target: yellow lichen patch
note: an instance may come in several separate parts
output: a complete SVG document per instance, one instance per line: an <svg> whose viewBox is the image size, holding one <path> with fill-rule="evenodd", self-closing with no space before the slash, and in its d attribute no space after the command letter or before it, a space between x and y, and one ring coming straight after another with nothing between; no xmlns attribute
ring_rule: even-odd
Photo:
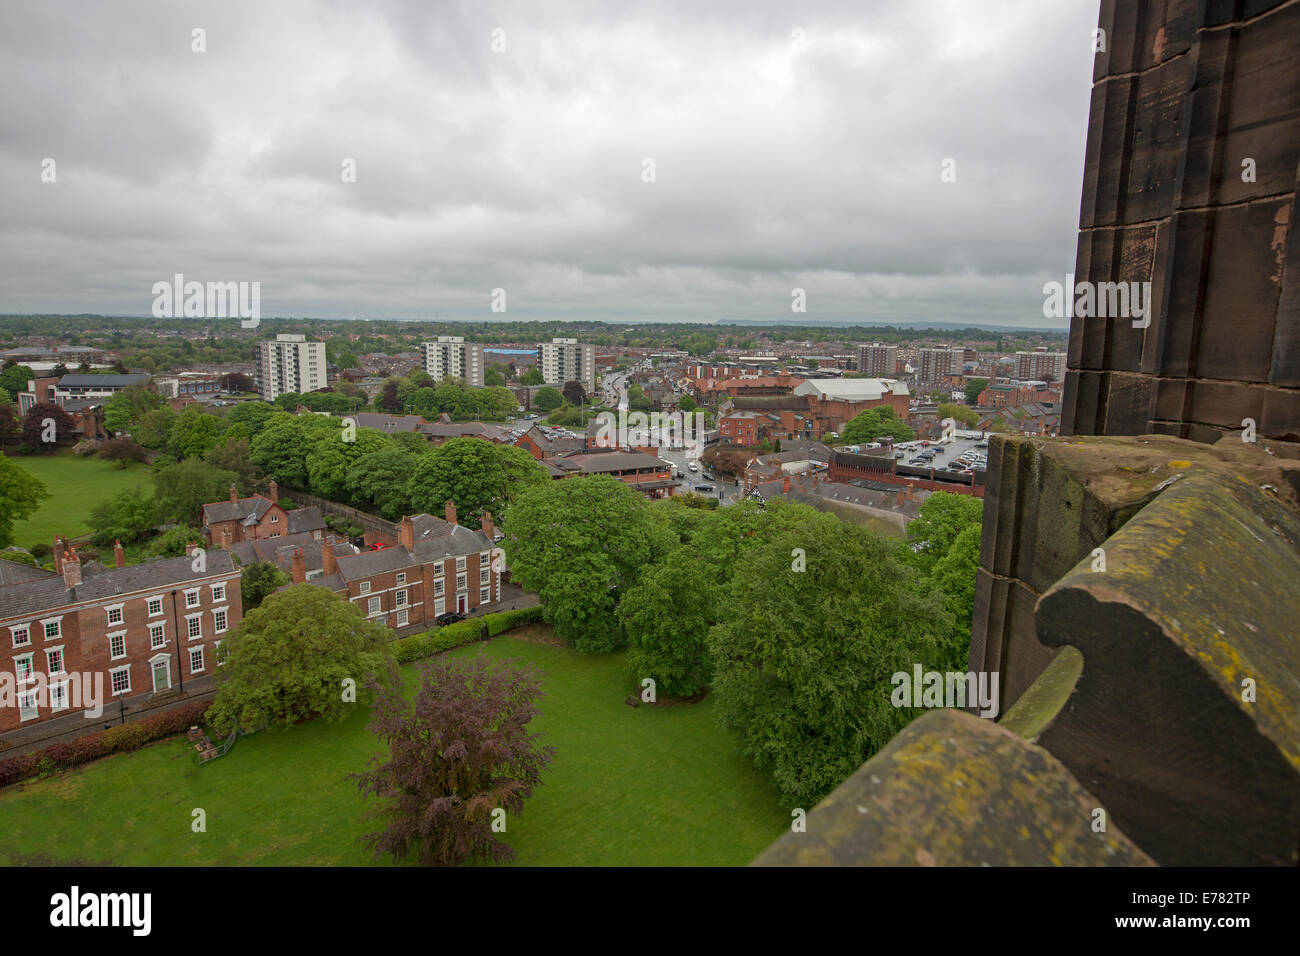
<svg viewBox="0 0 1300 956"><path fill-rule="evenodd" d="M1184 460L1173 460L1168 463L1171 468L1183 469L1191 466L1191 462Z"/></svg>

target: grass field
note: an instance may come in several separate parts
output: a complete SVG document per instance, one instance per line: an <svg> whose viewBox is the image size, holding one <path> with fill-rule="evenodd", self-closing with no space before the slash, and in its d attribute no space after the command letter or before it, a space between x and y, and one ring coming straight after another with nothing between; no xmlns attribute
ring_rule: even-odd
<svg viewBox="0 0 1300 956"><path fill-rule="evenodd" d="M367 865L378 862L359 840L372 826L348 773L364 769L378 745L360 713L344 722L304 724L283 732L265 732L241 739L228 755L201 769L192 763L185 740L173 740L0 792L0 865L66 863L148 865ZM556 756L520 817L509 820L506 837L522 865L738 865L747 863L783 831L791 816L774 789L713 722L711 698L694 705L628 707L622 654L586 657L564 648L507 635L454 653L516 659L537 666L546 692L532 726L556 749ZM206 833L191 832L192 810L206 811ZM414 665L402 670L411 682Z"/></svg>
<svg viewBox="0 0 1300 956"><path fill-rule="evenodd" d="M51 455L11 456L12 461L41 480L51 494L29 520L15 522L14 545L27 548L39 543L51 544L56 533L74 537L88 532L87 519L95 506L127 488L139 485L151 496L153 492L152 479L148 466L133 462L123 469L116 463L76 455L70 450L62 450Z"/></svg>

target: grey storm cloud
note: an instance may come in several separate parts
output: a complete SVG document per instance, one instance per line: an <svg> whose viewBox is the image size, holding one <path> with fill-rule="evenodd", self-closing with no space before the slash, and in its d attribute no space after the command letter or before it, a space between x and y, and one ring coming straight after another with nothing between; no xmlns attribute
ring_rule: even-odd
<svg viewBox="0 0 1300 956"><path fill-rule="evenodd" d="M260 281L264 315L491 318L491 290L505 288L510 319L952 321L1044 326L1042 284L1072 269L1076 242L1097 7L1065 0L805 3L547 3L139 2L96 4L10 1L0 8L0 81L7 93L0 129L0 312L149 313L152 284L180 272L198 281ZM791 315L791 289L807 290L807 315ZM206 52L192 50L194 29L204 30ZM940 180L948 159L955 162L956 182ZM41 179L46 159L55 161L55 182ZM343 182L344 162L355 162L356 182Z"/></svg>

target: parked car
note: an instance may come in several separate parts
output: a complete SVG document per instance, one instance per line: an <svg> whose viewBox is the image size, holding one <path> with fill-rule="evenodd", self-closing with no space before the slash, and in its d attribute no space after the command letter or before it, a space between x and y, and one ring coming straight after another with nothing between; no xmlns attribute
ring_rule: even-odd
<svg viewBox="0 0 1300 956"><path fill-rule="evenodd" d="M436 623L440 626L459 622L466 619L466 615L456 612L452 612L440 616L436 618Z"/></svg>

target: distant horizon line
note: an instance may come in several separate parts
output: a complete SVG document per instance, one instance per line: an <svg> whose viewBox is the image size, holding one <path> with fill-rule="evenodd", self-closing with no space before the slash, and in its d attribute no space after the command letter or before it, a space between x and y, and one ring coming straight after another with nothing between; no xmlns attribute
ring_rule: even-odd
<svg viewBox="0 0 1300 956"><path fill-rule="evenodd" d="M939 320L881 321L829 320L823 323L812 320L740 319L666 319L644 320L620 319L514 319L501 317L486 319L447 319L391 317L263 316L261 322L387 322L460 326L505 323L546 326L565 325L653 326L688 325L710 328L804 328L808 329L889 328L914 331L959 331L970 329L993 332L1054 334L1069 334L1069 326L1014 326ZM125 313L99 313L14 312L0 314L0 320L45 317L51 318L124 319L159 322L192 322L196 325L215 322L238 322L238 319L169 317L161 319L154 316Z"/></svg>

